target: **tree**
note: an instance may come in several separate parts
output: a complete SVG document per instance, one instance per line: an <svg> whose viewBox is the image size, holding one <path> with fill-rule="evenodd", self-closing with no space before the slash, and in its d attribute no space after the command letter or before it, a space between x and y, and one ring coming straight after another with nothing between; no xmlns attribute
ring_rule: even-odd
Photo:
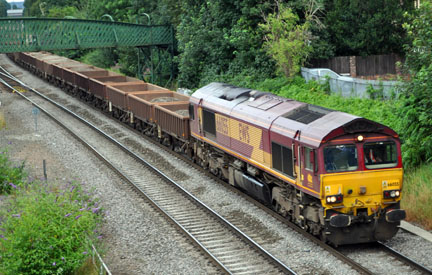
<svg viewBox="0 0 432 275"><path fill-rule="evenodd" d="M264 31L266 41L264 44L268 53L276 62L280 71L287 77L291 77L298 73L312 50L310 44L311 38L312 40L310 29L315 14L320 8L314 8L312 4L307 10L304 23L300 24L298 15L293 13L292 9L285 4L278 1L276 1L276 11L265 18L265 24L260 24L260 28Z"/></svg>
<svg viewBox="0 0 432 275"><path fill-rule="evenodd" d="M180 54L178 58L179 70L179 86L194 88L216 80L223 81L228 81L235 76L242 75L252 76L256 78L269 77L274 73L274 64L262 48L263 31L258 28L258 24L262 22L262 13L267 13L269 9L268 1L252 0L243 0L202 1L183 0L181 6L181 19L177 29L177 36Z"/></svg>
<svg viewBox="0 0 432 275"><path fill-rule="evenodd" d="M7 11L9 8L9 4L5 1L7 0L0 0L0 17L6 17L7 15Z"/></svg>
<svg viewBox="0 0 432 275"><path fill-rule="evenodd" d="M405 32L402 27L404 20L403 13L412 10L414 1L386 0L353 0L349 1L341 0L325 0L325 7L326 14L323 22L327 27L324 31L323 39L328 39L327 43L334 46L336 55L363 55L395 53L402 53L402 46L406 41L405 36Z"/></svg>
<svg viewBox="0 0 432 275"><path fill-rule="evenodd" d="M402 148L404 158L406 166L414 166L424 162L432 162L432 102L430 99L432 95L432 31L430 27L432 24L432 4L430 0L422 1L420 9L416 10L411 16L407 16L409 23L404 24L410 43L406 44L405 47L407 53L406 64L406 69L411 78L404 87L402 91L402 99L404 103L400 111L400 116L401 120L399 130L404 141Z"/></svg>
<svg viewBox="0 0 432 275"><path fill-rule="evenodd" d="M44 16L48 16L49 10L57 8L73 7L78 9L83 5L82 3L88 2L85 0L64 0L60 1L56 0L25 0L24 5L24 15L29 16L37 16L35 17ZM93 0L88 0L91 1Z"/></svg>
<svg viewBox="0 0 432 275"><path fill-rule="evenodd" d="M58 18L63 18L67 16L70 16L77 17L78 13L78 9L76 7L70 6L66 6L64 7L53 7L48 10L47 17Z"/></svg>

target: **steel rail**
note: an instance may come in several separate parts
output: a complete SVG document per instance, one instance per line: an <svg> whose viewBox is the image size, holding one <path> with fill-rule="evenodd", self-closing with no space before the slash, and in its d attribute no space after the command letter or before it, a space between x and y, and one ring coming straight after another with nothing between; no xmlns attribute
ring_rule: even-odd
<svg viewBox="0 0 432 275"><path fill-rule="evenodd" d="M352 268L361 274L370 275L374 274L372 271L346 256L333 247L327 244L322 241L299 227L267 206L256 200L244 193L240 190L232 186L227 184L217 177L210 173L206 174L211 177L218 182L244 198L267 213L292 229L328 252L334 256L338 259L347 264Z"/></svg>
<svg viewBox="0 0 432 275"><path fill-rule="evenodd" d="M261 246L235 226L227 220L210 208L189 192L178 184L157 168L130 150L126 147L91 123L59 104L29 86L15 77L0 72L0 75L2 75L9 78L23 87L31 91L60 109L87 125L94 130L127 153L138 161L145 165L152 170L162 178L171 184L179 190L198 205L207 211L232 230L239 236L254 247L258 251L277 266L285 273L290 274L296 274L294 271L272 255ZM231 275L231 272L215 257L192 235L180 224L166 212L142 190L137 186L116 167L108 160L99 153L96 148L95 148L86 142L80 137L48 112L33 101L11 86L9 84L8 87L30 102L51 118L58 124L64 128L88 148L94 152L99 158L109 165L112 169L129 183L140 193L144 196L157 208L178 227L192 239L196 244L200 246L205 253L209 255L218 266L227 273Z"/></svg>
<svg viewBox="0 0 432 275"><path fill-rule="evenodd" d="M393 255L399 260L407 264L413 268L423 273L424 274L432 274L432 270L413 260L404 255L399 252L388 246L382 242L377 242L379 248L380 248Z"/></svg>

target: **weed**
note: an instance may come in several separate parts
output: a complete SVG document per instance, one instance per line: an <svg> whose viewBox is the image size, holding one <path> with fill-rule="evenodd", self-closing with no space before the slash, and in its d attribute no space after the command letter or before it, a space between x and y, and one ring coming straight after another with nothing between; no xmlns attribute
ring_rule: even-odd
<svg viewBox="0 0 432 275"><path fill-rule="evenodd" d="M366 90L366 92L369 96L370 99L378 99L383 100L384 98L384 90L382 85L377 89L371 84L369 84Z"/></svg>
<svg viewBox="0 0 432 275"><path fill-rule="evenodd" d="M6 127L6 122L3 112L0 111L0 129L2 129Z"/></svg>
<svg viewBox="0 0 432 275"><path fill-rule="evenodd" d="M100 220L100 210L97 206L97 202L93 201L81 191L80 184L72 183L63 184L60 189L57 185L44 182L36 182L18 189L12 194L8 196L0 212L0 274L70 274L81 266L92 251L88 243L87 236L94 236L94 230Z"/></svg>
<svg viewBox="0 0 432 275"><path fill-rule="evenodd" d="M25 177L26 179L27 174L24 170L24 162L18 165L11 162L9 158L7 150L0 150L0 194L5 194L9 193L14 189L18 188L23 184Z"/></svg>

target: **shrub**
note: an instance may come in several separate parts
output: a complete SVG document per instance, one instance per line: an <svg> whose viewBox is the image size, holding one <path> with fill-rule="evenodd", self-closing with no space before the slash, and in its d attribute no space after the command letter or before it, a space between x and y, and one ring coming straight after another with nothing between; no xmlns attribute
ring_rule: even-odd
<svg viewBox="0 0 432 275"><path fill-rule="evenodd" d="M90 51L84 55L79 59L82 62L103 68L108 68L114 65L114 60L116 59L116 55L114 50L107 48L103 48L101 49L97 49Z"/></svg>
<svg viewBox="0 0 432 275"><path fill-rule="evenodd" d="M82 192L79 184L68 183L61 186L43 182L41 183L34 183L21 188L17 188L16 192L10 195L0 211L0 274L69 274L81 266L91 251L88 242L87 236L94 236L94 230L100 220L99 209L96 202L94 202Z"/></svg>
<svg viewBox="0 0 432 275"><path fill-rule="evenodd" d="M402 90L402 97L403 105L399 113L400 121L400 129L403 131L402 136L406 141L402 148L404 160L408 167L415 167L423 163L427 163L432 161L432 103L430 99L432 91L432 57L431 53L432 39L430 27L432 23L432 1L422 1L420 8L415 10L412 15L407 18L408 23L403 24L411 43L404 46L407 54L405 68L411 77Z"/></svg>
<svg viewBox="0 0 432 275"><path fill-rule="evenodd" d="M24 162L19 165L14 165L9 159L8 155L7 150L0 150L0 194L5 194L10 193L11 189L16 188L21 185L25 178L26 178L27 173L23 170L24 166Z"/></svg>

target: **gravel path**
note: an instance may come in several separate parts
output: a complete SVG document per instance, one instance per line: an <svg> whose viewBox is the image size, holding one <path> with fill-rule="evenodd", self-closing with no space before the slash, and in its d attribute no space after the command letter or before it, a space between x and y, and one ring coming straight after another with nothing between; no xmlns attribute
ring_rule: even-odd
<svg viewBox="0 0 432 275"><path fill-rule="evenodd" d="M37 174L40 169L42 158L51 159L48 163L48 177L63 180L74 176L79 180L91 183L108 211L107 219L104 231L107 247L106 261L115 274L168 273L197 274L212 272L212 268L195 253L192 246L183 243L173 230L159 215L125 191L118 179L92 155L87 153L85 149L67 136L53 123L40 121L39 136L34 133L34 124L30 106L13 95L0 94L0 102L5 98L7 102L0 107L8 117L7 129L0 131L0 145L6 145L7 141L12 140L11 150L17 159L31 158L28 162ZM44 92L91 121L143 156L174 179L212 208L225 217L245 225L252 224L257 232L246 232L254 235L264 247L300 274L356 274L352 269L277 221L261 210L239 196L228 191L203 174L192 168L181 160L157 148L130 130L95 111L56 88L48 86L46 83L11 64L5 57L0 57L0 63L8 63L11 71L20 72L20 78L31 84L39 91ZM410 247L404 243L413 241L401 238L399 233L395 239L399 239L402 247ZM430 262L431 255L427 255L426 260ZM389 273L399 272L396 268ZM413 247L412 254L417 254ZM142 242L147 243L144 248ZM426 257L422 254L417 257Z"/></svg>

